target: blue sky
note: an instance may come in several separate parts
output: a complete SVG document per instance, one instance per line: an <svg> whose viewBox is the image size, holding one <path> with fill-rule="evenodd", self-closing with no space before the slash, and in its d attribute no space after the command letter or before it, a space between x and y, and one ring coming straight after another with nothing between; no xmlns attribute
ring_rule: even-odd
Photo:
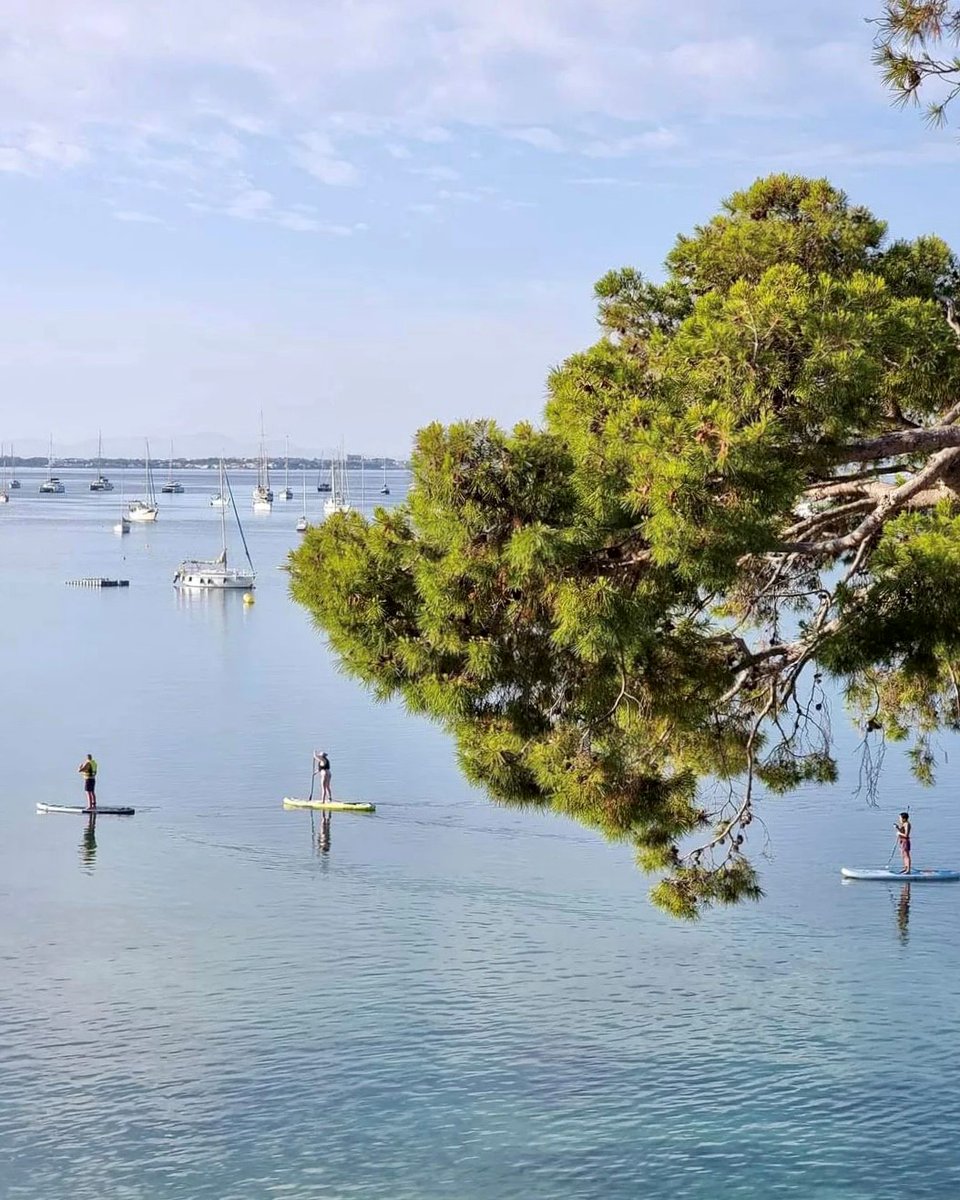
<svg viewBox="0 0 960 1200"><path fill-rule="evenodd" d="M631 264L655 276L675 235L713 214L722 196L775 169L827 176L889 221L897 237L935 230L960 247L956 132L931 132L915 113L892 110L869 59L877 0L512 0L29 0L6 0L0 46L0 367L3 381L0 437L26 452L53 435L64 452L94 444L99 426L112 450L176 438L184 452L256 444L261 406L272 445L315 450L341 442L368 453L406 454L415 429L430 420L489 415L507 424L539 416L548 368L595 337L592 284L608 267Z"/></svg>

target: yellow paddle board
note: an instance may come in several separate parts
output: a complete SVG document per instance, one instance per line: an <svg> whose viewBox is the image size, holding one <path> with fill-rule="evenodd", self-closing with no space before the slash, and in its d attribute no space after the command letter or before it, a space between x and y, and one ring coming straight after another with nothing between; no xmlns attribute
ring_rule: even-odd
<svg viewBox="0 0 960 1200"><path fill-rule="evenodd" d="M282 805L287 808L316 809L328 811L372 813L376 811L376 807L373 803L357 802L331 801L314 800L285 797Z"/></svg>

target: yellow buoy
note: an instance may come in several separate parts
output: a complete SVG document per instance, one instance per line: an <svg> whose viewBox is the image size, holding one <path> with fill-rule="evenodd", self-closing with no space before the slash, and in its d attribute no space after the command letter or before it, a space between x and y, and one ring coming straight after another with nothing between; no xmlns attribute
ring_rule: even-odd
<svg viewBox="0 0 960 1200"><path fill-rule="evenodd" d="M255 602L255 598L252 592L246 592L243 596L243 603L246 605L253 605Z"/></svg>

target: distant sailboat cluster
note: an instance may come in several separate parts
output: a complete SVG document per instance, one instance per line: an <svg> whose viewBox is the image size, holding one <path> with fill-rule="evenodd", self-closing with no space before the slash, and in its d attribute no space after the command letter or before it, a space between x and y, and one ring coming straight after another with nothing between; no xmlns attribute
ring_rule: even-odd
<svg viewBox="0 0 960 1200"><path fill-rule="evenodd" d="M175 580L179 588L252 588L255 575L247 554L249 570L226 567L226 511L234 510L241 538L247 546L222 456L219 461L220 489L208 499L210 507L220 510L223 546L219 558L208 560L188 560L182 563ZM356 505L349 488L352 470L359 464L359 505L362 512L368 500L364 458L348 460L342 445L318 469L316 491L323 495L322 512L324 517L349 513ZM160 513L148 439L144 439L143 493L125 503L123 473L120 478L119 514L111 529L119 535L129 534L133 525L149 525L158 521ZM269 456L261 411L259 448L256 460L256 483L252 491L252 508L256 514L272 512L274 500L293 501L295 494L290 484L290 437L285 437L282 488L272 489L270 471L279 467ZM7 449L0 443L0 505L9 504L12 492L22 486L13 474L14 459L12 442ZM102 433L98 431L95 471L87 486L92 494L114 492L117 486L104 472ZM54 441L50 435L46 475L37 488L41 495L63 495L67 489L55 470ZM184 494L184 483L174 475L174 446L171 440L166 481L158 489L162 495ZM309 529L307 470L301 463L302 510L295 523L296 532L304 533ZM386 458L377 467L383 471L379 495L390 495Z"/></svg>

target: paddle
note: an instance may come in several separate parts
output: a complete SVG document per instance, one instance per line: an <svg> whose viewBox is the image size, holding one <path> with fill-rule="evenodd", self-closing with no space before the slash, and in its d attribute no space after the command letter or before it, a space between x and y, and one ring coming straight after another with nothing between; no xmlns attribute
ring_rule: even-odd
<svg viewBox="0 0 960 1200"><path fill-rule="evenodd" d="M316 765L314 761L314 763L311 778L311 782L309 795L308 799L312 801L314 786L317 773L316 769Z"/></svg>
<svg viewBox="0 0 960 1200"><path fill-rule="evenodd" d="M889 868L891 862L895 854L898 850L900 846L899 839L894 843L894 845L887 862L886 867Z"/></svg>

